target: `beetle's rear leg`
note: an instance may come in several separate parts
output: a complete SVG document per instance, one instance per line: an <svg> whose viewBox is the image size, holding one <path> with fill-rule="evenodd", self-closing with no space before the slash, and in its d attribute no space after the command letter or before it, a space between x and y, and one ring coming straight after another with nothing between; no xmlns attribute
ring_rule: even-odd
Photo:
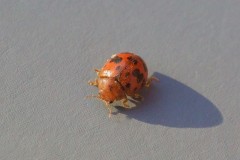
<svg viewBox="0 0 240 160"><path fill-rule="evenodd" d="M128 105L128 101L127 97L123 99L122 102L123 106L121 106L128 109L132 108Z"/></svg>
<svg viewBox="0 0 240 160"><path fill-rule="evenodd" d="M136 93L130 97L134 98L132 99L138 99L136 100L143 101L144 100L143 96L139 95L141 94Z"/></svg>
<svg viewBox="0 0 240 160"><path fill-rule="evenodd" d="M146 82L145 87L149 87L154 79L154 81L159 81L159 79L153 76L149 78L148 78Z"/></svg>

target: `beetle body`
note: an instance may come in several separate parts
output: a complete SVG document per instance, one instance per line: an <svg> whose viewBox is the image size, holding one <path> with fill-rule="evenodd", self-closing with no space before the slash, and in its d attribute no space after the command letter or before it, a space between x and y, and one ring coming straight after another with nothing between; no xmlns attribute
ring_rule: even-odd
<svg viewBox="0 0 240 160"><path fill-rule="evenodd" d="M143 99L138 93L139 90L145 86L148 87L153 79L158 80L153 77L147 79L148 75L148 71L147 67L145 63L141 57L133 53L128 52L124 52L120 53L114 55L109 59L107 61L104 65L100 70L95 70L97 73L97 78L94 82L89 82L89 84L98 87L100 93L96 97L104 101L108 107L110 103L111 103L117 100L123 100L123 107L128 108L127 100L128 102L127 95L135 99Z"/></svg>

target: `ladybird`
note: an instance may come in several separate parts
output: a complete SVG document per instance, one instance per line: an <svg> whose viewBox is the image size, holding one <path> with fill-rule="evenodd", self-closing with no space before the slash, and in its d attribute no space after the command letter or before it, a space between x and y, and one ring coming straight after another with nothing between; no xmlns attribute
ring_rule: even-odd
<svg viewBox="0 0 240 160"><path fill-rule="evenodd" d="M145 87L149 87L153 79L158 81L158 79L154 77L148 78L148 69L145 63L141 57L133 53L127 52L119 53L111 56L100 70L94 69L97 74L97 78L93 81L89 81L88 84L94 86L98 87L99 92L97 96L91 96L97 98L101 100L105 103L107 108L109 111L109 118L112 112L110 105L112 103L115 101L121 100L124 108L130 108L128 104L128 97L132 97L134 99L143 100L142 96L138 94L139 90Z"/></svg>

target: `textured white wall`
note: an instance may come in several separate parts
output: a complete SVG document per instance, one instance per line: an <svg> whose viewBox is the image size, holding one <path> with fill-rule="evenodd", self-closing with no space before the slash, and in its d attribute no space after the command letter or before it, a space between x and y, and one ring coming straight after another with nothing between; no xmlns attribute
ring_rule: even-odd
<svg viewBox="0 0 240 160"><path fill-rule="evenodd" d="M190 160L194 159L215 160L239 160L240 156L240 115L239 99L240 89L240 8L240 1L208 0L197 1L191 0L135 0L131 1L69 0L47 1L24 0L18 1L0 0L0 134L0 159L19 160L47 159L51 160L96 159L138 159ZM97 94L97 89L87 85L87 81L95 78L94 68L100 68L106 60L113 54L122 51L130 51L138 53L147 63L150 73L161 79L159 83L155 83L150 89L142 91L146 100L133 110L114 109L115 113L109 120L103 103L94 99L84 99L85 95Z"/></svg>

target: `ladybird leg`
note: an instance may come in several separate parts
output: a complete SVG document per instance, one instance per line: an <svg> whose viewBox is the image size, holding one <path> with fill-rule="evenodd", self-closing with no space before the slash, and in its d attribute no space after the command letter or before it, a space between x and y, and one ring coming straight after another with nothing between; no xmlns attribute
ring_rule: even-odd
<svg viewBox="0 0 240 160"><path fill-rule="evenodd" d="M107 108L109 112L109 113L108 117L111 118L112 113L112 109L109 103L103 100L101 101L104 101L106 109Z"/></svg>
<svg viewBox="0 0 240 160"><path fill-rule="evenodd" d="M89 95L84 98L98 98L99 100L99 96L97 95Z"/></svg>
<svg viewBox="0 0 240 160"><path fill-rule="evenodd" d="M94 69L94 71L98 73L99 72L101 71L98 69Z"/></svg>
<svg viewBox="0 0 240 160"><path fill-rule="evenodd" d="M149 87L154 79L154 81L159 81L159 79L153 76L149 78L148 79L146 82L145 87Z"/></svg>
<svg viewBox="0 0 240 160"><path fill-rule="evenodd" d="M135 93L132 97L131 95L132 98L137 99L141 101L143 101L144 98L139 94Z"/></svg>
<svg viewBox="0 0 240 160"><path fill-rule="evenodd" d="M112 109L109 102L108 102L104 100L98 95L90 95L85 98L96 98L104 102L105 103L105 107L108 109L109 113L108 117L111 118L112 113Z"/></svg>
<svg viewBox="0 0 240 160"><path fill-rule="evenodd" d="M124 98L122 102L124 108L129 108L127 109L131 108L128 104L128 99L126 98Z"/></svg>
<svg viewBox="0 0 240 160"><path fill-rule="evenodd" d="M89 81L88 84L94 86L98 87L96 86L98 86L98 82L96 78L95 81Z"/></svg>

